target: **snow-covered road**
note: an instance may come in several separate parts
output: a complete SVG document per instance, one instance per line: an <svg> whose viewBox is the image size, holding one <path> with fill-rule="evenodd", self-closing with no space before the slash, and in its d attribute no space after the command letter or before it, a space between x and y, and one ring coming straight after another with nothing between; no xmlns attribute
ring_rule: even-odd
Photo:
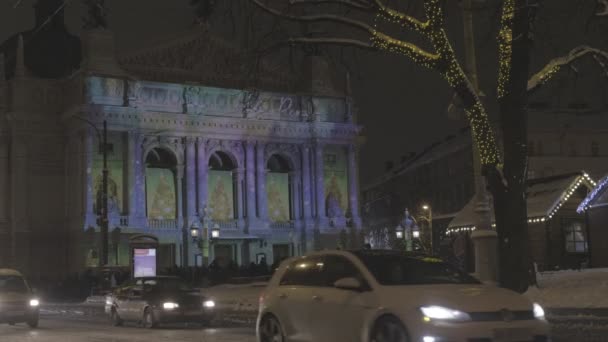
<svg viewBox="0 0 608 342"><path fill-rule="evenodd" d="M22 323L15 326L0 325L0 341L5 342L114 342L154 342L158 341L175 342L255 342L254 332L252 328L202 328L195 326L186 327L181 325L165 328L150 330L140 328L134 325L128 325L124 327L113 327L108 324L100 322L89 322L77 320L42 319L38 329L31 329Z"/></svg>

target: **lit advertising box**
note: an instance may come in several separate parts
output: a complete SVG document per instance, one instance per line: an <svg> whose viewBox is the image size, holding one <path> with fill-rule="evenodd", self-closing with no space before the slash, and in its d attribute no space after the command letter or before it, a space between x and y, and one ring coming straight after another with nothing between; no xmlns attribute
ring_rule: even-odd
<svg viewBox="0 0 608 342"><path fill-rule="evenodd" d="M156 276L156 248L133 248L133 265L134 277L145 277Z"/></svg>

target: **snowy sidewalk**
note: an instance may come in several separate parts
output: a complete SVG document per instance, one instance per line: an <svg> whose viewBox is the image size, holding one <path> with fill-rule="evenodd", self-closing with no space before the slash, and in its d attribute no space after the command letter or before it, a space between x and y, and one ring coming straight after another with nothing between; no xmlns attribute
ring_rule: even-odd
<svg viewBox="0 0 608 342"><path fill-rule="evenodd" d="M537 275L538 287L532 287L524 294L529 298L547 308L551 309L556 312L564 312L568 310L582 310L588 312L592 312L606 316L608 315L608 269L603 268L599 269L587 269L579 271L568 270L566 271L544 272Z"/></svg>

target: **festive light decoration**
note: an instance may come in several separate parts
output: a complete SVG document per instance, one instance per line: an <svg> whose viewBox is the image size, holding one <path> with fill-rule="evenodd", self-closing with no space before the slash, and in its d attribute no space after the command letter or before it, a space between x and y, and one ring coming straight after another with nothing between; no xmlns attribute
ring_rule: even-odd
<svg viewBox="0 0 608 342"><path fill-rule="evenodd" d="M512 47L513 37L513 29L515 9L515 0L505 0L503 4L501 19L501 28L498 35L499 51L499 60L498 83L497 91L499 100L508 94L507 85L510 81Z"/></svg>
<svg viewBox="0 0 608 342"><path fill-rule="evenodd" d="M560 209L570 198L577 191L579 187L585 183L595 187L597 183L586 173L584 173L579 176L567 187L553 206L548 210L549 214L544 216L529 217L527 220L528 223L542 223L551 220ZM577 211L580 213L585 210L588 199L592 197L594 193L598 194L600 187L608 187L608 176L602 180L602 184L594 189L594 192L585 199L578 208ZM460 232L466 232L475 230L475 226L466 226L462 227L454 227L446 230L447 235ZM496 223L492 223L492 228L496 228Z"/></svg>
<svg viewBox="0 0 608 342"><path fill-rule="evenodd" d="M604 189L608 188L608 176L607 176L600 180L599 184L594 185L594 188L588 196L581 203L577 209L577 211L579 214L589 209L590 204L599 194L603 193Z"/></svg>

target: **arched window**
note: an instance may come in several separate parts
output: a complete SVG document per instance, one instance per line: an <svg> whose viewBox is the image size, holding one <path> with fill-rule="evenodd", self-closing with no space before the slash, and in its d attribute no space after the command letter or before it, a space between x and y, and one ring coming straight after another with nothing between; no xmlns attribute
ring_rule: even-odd
<svg viewBox="0 0 608 342"><path fill-rule="evenodd" d="M215 221L228 221L233 220L236 216L237 191L236 180L234 176L234 171L236 168L236 163L230 155L222 151L217 151L210 156L208 164L209 169L208 178L208 202L211 218Z"/></svg>
<svg viewBox="0 0 608 342"><path fill-rule="evenodd" d="M175 175L177 160L174 154L163 148L154 148L146 155L146 206L148 218L155 220L174 220L177 216L176 186Z"/></svg>

